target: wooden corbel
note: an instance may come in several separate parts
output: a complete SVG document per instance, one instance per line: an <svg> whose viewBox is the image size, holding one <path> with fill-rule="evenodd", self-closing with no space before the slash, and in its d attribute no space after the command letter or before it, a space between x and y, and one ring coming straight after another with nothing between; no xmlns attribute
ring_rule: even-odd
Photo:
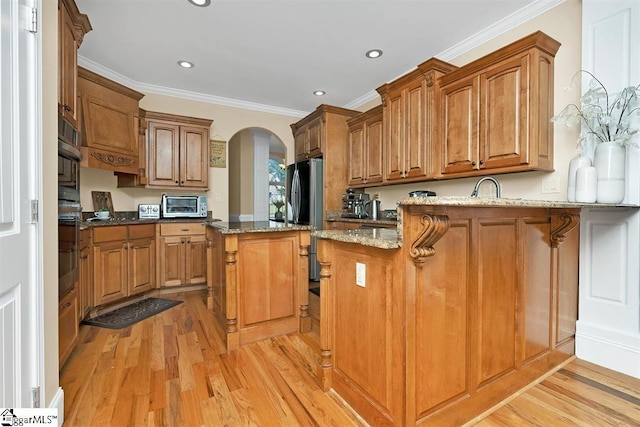
<svg viewBox="0 0 640 427"><path fill-rule="evenodd" d="M564 240L567 233L573 229L579 222L580 215L571 213L563 213L558 217L554 216L552 223L552 230L550 236L550 240L552 248L557 248ZM562 222L559 225L558 222Z"/></svg>
<svg viewBox="0 0 640 427"><path fill-rule="evenodd" d="M423 226L423 230L418 237L411 245L410 255L414 260L415 264L423 263L427 258L434 255L435 253L433 246L449 229L449 217L445 215L428 214L422 216L421 221Z"/></svg>

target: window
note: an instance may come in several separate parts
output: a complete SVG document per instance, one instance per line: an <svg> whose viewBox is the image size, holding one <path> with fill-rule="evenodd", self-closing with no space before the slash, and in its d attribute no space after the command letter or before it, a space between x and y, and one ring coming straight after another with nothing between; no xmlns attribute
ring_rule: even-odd
<svg viewBox="0 0 640 427"><path fill-rule="evenodd" d="M278 159L270 158L269 161L268 171L269 177L269 218L275 220L284 220L284 212L283 208L286 202L285 191L285 184L286 168L283 162L283 159Z"/></svg>

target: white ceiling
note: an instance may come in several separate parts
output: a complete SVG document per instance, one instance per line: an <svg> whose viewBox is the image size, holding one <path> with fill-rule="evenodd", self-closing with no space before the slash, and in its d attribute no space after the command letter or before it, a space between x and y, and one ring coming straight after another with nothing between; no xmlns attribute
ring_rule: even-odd
<svg viewBox="0 0 640 427"><path fill-rule="evenodd" d="M193 6L185 0L75 0L80 11L88 15L93 28L85 37L79 51L81 65L142 92L168 94L246 108L303 116L322 103L352 108L377 96L375 89L415 68L418 64L434 56L446 61L477 43L482 42L553 6L563 0L212 0L211 6L204 8ZM374 60L365 57L365 51L374 48L383 49L383 56ZM180 58L194 62L195 69L182 69L176 64ZM326 96L316 97L312 92L318 89L326 90Z"/></svg>

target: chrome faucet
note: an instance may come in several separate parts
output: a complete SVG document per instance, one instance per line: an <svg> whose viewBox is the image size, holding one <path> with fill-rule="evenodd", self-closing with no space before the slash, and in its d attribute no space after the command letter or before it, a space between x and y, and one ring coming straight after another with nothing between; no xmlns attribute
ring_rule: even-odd
<svg viewBox="0 0 640 427"><path fill-rule="evenodd" d="M497 179L491 176L486 176L478 180L471 195L471 197L478 197L478 192L481 184L486 180L491 182L495 185L496 189L496 198L501 198L501 187Z"/></svg>

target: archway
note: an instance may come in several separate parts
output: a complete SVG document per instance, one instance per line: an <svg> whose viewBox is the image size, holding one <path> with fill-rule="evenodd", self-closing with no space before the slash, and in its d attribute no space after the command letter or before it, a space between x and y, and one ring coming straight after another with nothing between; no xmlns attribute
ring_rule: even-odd
<svg viewBox="0 0 640 427"><path fill-rule="evenodd" d="M284 171L286 163L286 146L275 134L267 129L259 128L246 128L237 132L230 140L228 145L229 183L229 221L264 221L275 218L278 211L284 212L280 203L284 204Z"/></svg>

